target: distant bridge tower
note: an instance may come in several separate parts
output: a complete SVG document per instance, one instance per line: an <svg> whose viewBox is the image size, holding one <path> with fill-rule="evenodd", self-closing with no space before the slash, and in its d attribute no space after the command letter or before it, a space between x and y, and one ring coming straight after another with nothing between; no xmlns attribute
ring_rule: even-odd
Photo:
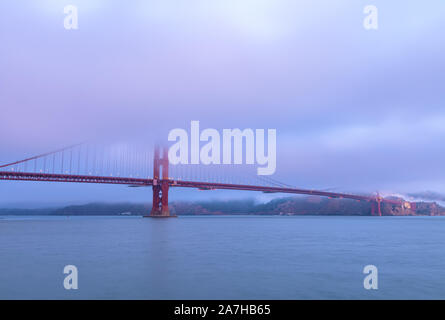
<svg viewBox="0 0 445 320"><path fill-rule="evenodd" d="M378 193L375 199L376 200L371 201L371 215L374 216L382 216L381 205L382 199L383 199Z"/></svg>
<svg viewBox="0 0 445 320"><path fill-rule="evenodd" d="M168 149L164 147L162 150L162 158L160 152L161 154L160 148L156 146L154 154L153 179L153 196L152 209L150 215L147 217L158 217L162 218L167 217L174 217L170 215L168 204L169 180L169 170Z"/></svg>

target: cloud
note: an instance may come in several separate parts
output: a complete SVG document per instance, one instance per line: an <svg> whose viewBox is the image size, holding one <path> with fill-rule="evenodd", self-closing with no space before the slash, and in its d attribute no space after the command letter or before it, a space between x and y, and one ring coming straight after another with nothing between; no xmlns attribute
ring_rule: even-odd
<svg viewBox="0 0 445 320"><path fill-rule="evenodd" d="M445 201L445 194L443 193L436 192L432 191L422 191L424 192L409 193L406 195L414 199L420 200L433 201L438 201L444 203Z"/></svg>
<svg viewBox="0 0 445 320"><path fill-rule="evenodd" d="M10 0L0 3L0 10L7 13L0 21L3 41L0 53L0 138L0 162L6 162L89 139L106 139L110 141L152 142L166 139L169 129L187 128L191 120L200 120L204 128L277 128L278 150L277 177L293 185L324 188L333 185L352 191L420 191L432 188L445 191L443 170L445 127L443 76L445 69L443 33L445 6L443 1L433 0L423 5L375 0L381 16L379 31L367 32L362 25L364 1L349 3L324 0L295 2L290 0L268 1L139 1L124 5L119 1L69 1L79 7L79 30L70 32L63 28L63 3L54 1L17 3Z"/></svg>

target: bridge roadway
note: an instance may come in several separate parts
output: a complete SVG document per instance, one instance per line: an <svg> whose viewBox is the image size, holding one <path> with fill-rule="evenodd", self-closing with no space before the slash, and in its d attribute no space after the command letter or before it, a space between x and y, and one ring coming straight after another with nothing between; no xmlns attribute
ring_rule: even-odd
<svg viewBox="0 0 445 320"><path fill-rule="evenodd" d="M107 176L80 175L64 174L36 173L6 171L0 171L0 180L33 181L63 182L80 183L113 184L117 184L141 187L146 186L151 186L159 184L163 181L167 180L170 187L196 188L202 190L233 190L256 191L267 193L276 193L297 194L312 195L333 198L341 198L362 201L376 201L376 197L372 196L322 191L306 189L282 187L259 186L236 184L231 184L207 182L188 181L169 179L160 180L147 178L119 177ZM402 205L403 201L382 198L378 200L386 203L390 203L398 205Z"/></svg>

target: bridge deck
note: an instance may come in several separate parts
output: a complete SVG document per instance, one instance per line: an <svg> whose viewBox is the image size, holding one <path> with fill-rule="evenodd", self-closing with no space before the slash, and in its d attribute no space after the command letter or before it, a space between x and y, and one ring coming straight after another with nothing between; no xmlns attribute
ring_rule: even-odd
<svg viewBox="0 0 445 320"><path fill-rule="evenodd" d="M299 194L321 196L333 198L340 198L357 200L362 201L377 201L374 196L359 195L343 193L331 192L297 188L261 186L234 184L213 183L209 182L187 181L168 179L168 182L171 187L195 188L205 190L233 190L256 191L268 193L276 193ZM149 178L118 177L106 176L79 175L63 174L33 173L26 172L0 171L0 180L33 181L65 182L78 183L116 184L135 186L151 186L160 182ZM400 205L401 201L389 199L381 199L382 201Z"/></svg>

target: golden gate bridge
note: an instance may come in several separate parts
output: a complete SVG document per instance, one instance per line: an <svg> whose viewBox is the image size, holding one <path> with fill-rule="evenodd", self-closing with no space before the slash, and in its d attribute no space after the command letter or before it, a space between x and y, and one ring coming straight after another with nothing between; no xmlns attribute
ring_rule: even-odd
<svg viewBox="0 0 445 320"><path fill-rule="evenodd" d="M153 194L152 207L151 211L147 217L173 217L170 213L168 205L169 201L168 196L170 188L192 188L202 190L238 190L290 194L309 195L369 202L371 206L371 215L382 216L382 202L395 206L415 208L415 204L403 200L383 198L379 194L373 195L364 195L297 188L278 181L267 176L255 176L244 179L239 172L234 176L230 176L225 172L221 174L215 173L226 165L216 166L207 166L209 170L195 169L190 164L183 167L179 165L169 166L167 148L154 147L154 152L139 153L127 148L119 148L111 149L79 144L5 164L0 165L0 180L64 182L77 183L112 184L127 185L133 187L152 187Z"/></svg>

